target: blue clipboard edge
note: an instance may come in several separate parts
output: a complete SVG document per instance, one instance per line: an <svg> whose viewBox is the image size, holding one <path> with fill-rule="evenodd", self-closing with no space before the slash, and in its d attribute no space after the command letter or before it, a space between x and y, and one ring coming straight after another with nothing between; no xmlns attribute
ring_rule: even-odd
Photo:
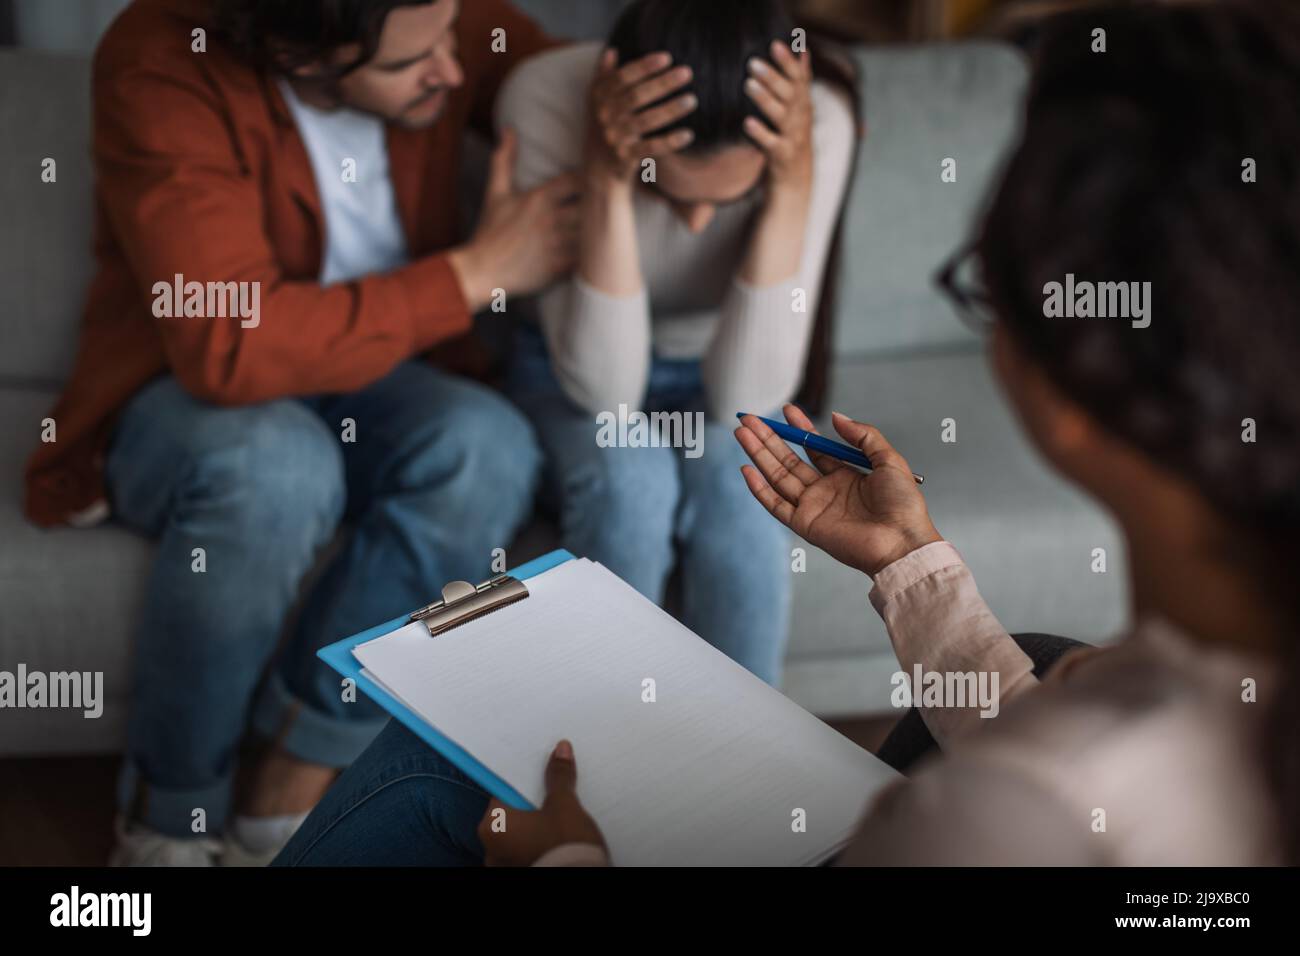
<svg viewBox="0 0 1300 956"><path fill-rule="evenodd" d="M481 763L458 744L438 731L364 675L352 649L359 644L375 639L409 624L409 614L390 621L320 649L316 655L343 676L354 680L357 686L385 710L491 794L508 806L528 810L535 809L534 805L515 789ZM524 564L509 573L521 580L527 580L575 557L561 548Z"/></svg>

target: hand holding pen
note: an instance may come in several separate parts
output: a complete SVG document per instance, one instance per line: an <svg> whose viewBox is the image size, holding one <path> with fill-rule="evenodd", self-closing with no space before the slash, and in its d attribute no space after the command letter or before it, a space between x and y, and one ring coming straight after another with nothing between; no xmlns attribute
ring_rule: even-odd
<svg viewBox="0 0 1300 956"><path fill-rule="evenodd" d="M783 524L836 559L871 576L893 562L927 544L942 540L930 519L917 479L905 460L874 427L836 413L832 420L838 434L864 456L872 471L865 473L810 447L811 466L805 462L760 417L743 415L735 436L754 464L741 468L751 493ZM814 424L793 404L783 408L786 421L796 429L816 435Z"/></svg>

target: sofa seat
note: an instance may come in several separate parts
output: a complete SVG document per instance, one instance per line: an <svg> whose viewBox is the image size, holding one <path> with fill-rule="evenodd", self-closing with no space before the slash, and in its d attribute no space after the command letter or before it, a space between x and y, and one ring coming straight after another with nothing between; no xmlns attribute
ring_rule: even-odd
<svg viewBox="0 0 1300 956"><path fill-rule="evenodd" d="M966 557L988 602L1010 630L1049 631L1094 642L1108 638L1120 624L1124 607L1122 558L1116 529L1104 516L1046 469L1014 428L981 353L965 350L920 357L843 359L836 364L831 407L879 426L926 479L925 491L938 528ZM8 710L0 724L0 754L110 752L122 747L129 690L132 628L139 615L152 547L143 537L109 524L91 529L38 530L22 518L20 469L0 468L0 583L5 603L0 622L0 668L11 670L20 662L42 671L103 670L105 710L97 720L71 710ZM795 598L784 690L801 705L825 717L888 711L891 676L898 668L882 623L869 602L870 581L813 548L806 548L806 570L794 575ZM33 447L55 393L40 388L0 389L0 461L21 463ZM557 545L552 527L539 519L510 550L514 565ZM1092 573L1092 549L1106 548L1107 572ZM941 441L943 419L955 419L957 442ZM434 595L443 582L429 582Z"/></svg>
<svg viewBox="0 0 1300 956"><path fill-rule="evenodd" d="M55 391L33 388L0 388L0 521L0 602L0 669L13 672L19 663L40 671L103 671L104 708L101 717L88 720L79 710L19 709L0 711L0 755L107 752L120 746L125 734L126 702L130 686L130 634L141 610L152 548L144 538L110 524L91 529L39 529L22 515L23 464L39 440L40 424L57 398Z"/></svg>

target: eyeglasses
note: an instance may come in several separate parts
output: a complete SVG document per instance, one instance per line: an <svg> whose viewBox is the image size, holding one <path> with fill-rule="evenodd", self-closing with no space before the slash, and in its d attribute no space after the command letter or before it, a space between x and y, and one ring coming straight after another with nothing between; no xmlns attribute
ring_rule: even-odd
<svg viewBox="0 0 1300 956"><path fill-rule="evenodd" d="M936 285L947 298L962 322L978 335L988 335L996 322L996 311L979 275L975 243L969 243L957 251L940 269L935 278Z"/></svg>

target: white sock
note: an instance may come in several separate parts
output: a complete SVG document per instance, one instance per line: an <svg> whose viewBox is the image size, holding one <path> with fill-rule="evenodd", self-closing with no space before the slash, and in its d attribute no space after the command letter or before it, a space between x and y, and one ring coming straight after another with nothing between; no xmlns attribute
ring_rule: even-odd
<svg viewBox="0 0 1300 956"><path fill-rule="evenodd" d="M231 828L233 837L249 852L259 854L279 849L285 845L308 815L303 813L282 816L264 817L235 816Z"/></svg>

